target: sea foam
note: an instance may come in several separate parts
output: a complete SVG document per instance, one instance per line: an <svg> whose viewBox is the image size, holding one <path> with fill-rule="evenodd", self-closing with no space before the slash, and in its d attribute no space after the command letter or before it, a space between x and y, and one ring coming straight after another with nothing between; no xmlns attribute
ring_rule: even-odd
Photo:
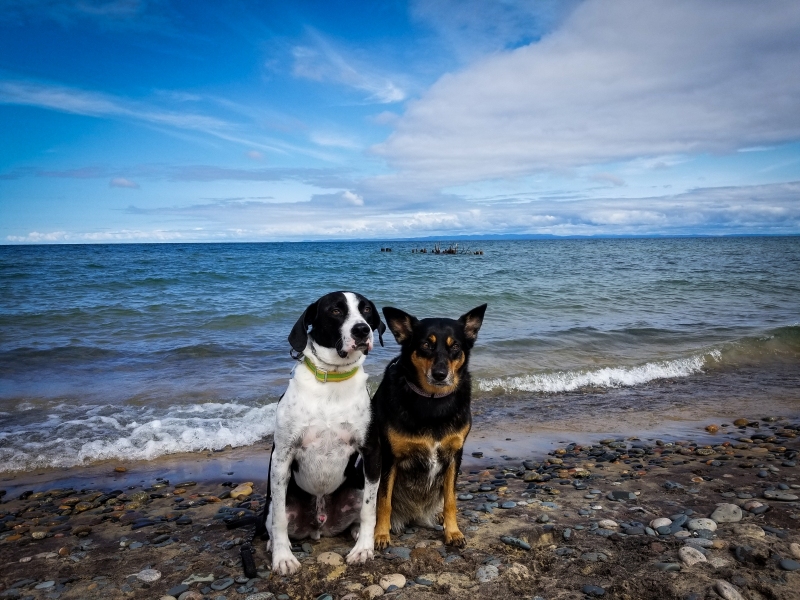
<svg viewBox="0 0 800 600"><path fill-rule="evenodd" d="M521 392L556 393L573 391L585 388L614 388L635 386L657 380L688 376L701 372L710 360L718 361L721 357L720 351L713 350L706 353L673 360L646 363L641 365L626 367L609 367L592 370L580 370L555 372L478 380L478 389L485 392L500 390L507 392Z"/></svg>
<svg viewBox="0 0 800 600"><path fill-rule="evenodd" d="M91 407L86 418L65 418L55 413L37 426L30 426L0 433L0 472L49 467L71 467L108 459L149 460L168 454L222 449L228 446L236 447L254 444L274 431L276 403L253 407L235 403L208 403L168 408L165 415L178 415L147 419L153 411L138 411L131 407L121 410L113 416L93 414L109 407Z"/></svg>

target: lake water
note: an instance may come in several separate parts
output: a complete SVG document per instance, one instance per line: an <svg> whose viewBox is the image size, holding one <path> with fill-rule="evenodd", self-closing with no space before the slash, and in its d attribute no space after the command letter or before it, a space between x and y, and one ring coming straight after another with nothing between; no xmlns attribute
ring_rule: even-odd
<svg viewBox="0 0 800 600"><path fill-rule="evenodd" d="M713 397L715 403L744 392L767 409L771 395L793 399L800 385L800 237L612 239L468 242L471 250L483 249L484 255L438 255L411 253L412 248L433 247L431 243L391 242L392 252L380 252L381 242L331 243L0 246L0 471L83 464L107 458L151 459L163 454L251 444L272 432L275 403L285 388L295 363L289 356L288 332L307 304L333 290L357 290L381 306L394 305L420 317L457 316L486 301L489 305L471 363L476 404L527 402L542 407L536 418L575 419L612 412L619 407L658 414L659 402ZM399 350L388 331L383 347L368 356L367 369L373 391L385 365Z"/></svg>

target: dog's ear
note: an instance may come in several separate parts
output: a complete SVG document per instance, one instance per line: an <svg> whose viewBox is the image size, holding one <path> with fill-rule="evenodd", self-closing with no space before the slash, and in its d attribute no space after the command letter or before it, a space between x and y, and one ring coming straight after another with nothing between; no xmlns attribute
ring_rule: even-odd
<svg viewBox="0 0 800 600"><path fill-rule="evenodd" d="M484 304L473 309L460 317L458 321L464 325L465 335L473 343L477 338L478 332L481 327L487 306L487 304Z"/></svg>
<svg viewBox="0 0 800 600"><path fill-rule="evenodd" d="M308 328L316 317L317 309L317 301L308 306L293 327L288 337L289 343L296 352L304 352L308 339Z"/></svg>
<svg viewBox="0 0 800 600"><path fill-rule="evenodd" d="M367 321L373 331L377 329L380 345L384 346L382 334L386 331L386 326L380 318L378 311L373 302L365 299L371 309L369 317Z"/></svg>
<svg viewBox="0 0 800 600"><path fill-rule="evenodd" d="M419 321L413 316L399 309L391 307L383 307L383 313L389 328L392 332L397 342L402 345L412 338L414 327Z"/></svg>

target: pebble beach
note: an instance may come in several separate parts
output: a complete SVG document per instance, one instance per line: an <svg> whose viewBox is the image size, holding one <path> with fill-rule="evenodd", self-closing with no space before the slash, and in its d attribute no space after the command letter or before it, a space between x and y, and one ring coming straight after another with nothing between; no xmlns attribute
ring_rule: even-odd
<svg viewBox="0 0 800 600"><path fill-rule="evenodd" d="M242 572L238 546L249 540L250 528L228 529L225 522L261 510L266 479L250 477L269 451L269 439L243 453L232 449L192 458L198 470L180 471L189 458L174 458L170 464L102 464L77 479L74 470L42 473L39 479L5 477L0 508L0 598L28 599L113 598L160 598L164 600L258 600L404 598L523 598L539 600L602 598L639 599L788 599L800 597L800 480L797 475L800 419L756 415L687 428L685 438L611 437L587 443L554 444L551 450L522 456L480 451L467 452L457 486L459 525L469 541L465 549L444 547L440 531L412 527L392 539L392 546L363 565L346 565L344 558L353 542L345 536L298 543L293 549L303 565L299 573L285 578L272 573L264 542L256 542L257 579L247 579ZM194 480L176 480L174 474L203 473ZM486 434L477 418L472 436ZM503 438L491 440L500 449Z"/></svg>

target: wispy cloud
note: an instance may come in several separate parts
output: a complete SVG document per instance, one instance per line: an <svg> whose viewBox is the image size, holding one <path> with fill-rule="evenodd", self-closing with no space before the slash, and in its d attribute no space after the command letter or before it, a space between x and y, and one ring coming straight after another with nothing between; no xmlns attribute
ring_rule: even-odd
<svg viewBox="0 0 800 600"><path fill-rule="evenodd" d="M373 69L352 59L347 59L319 34L312 31L308 34L312 43L308 45L297 45L292 49L293 61L293 74L298 77L321 82L330 82L353 88L367 94L364 101L385 104L399 102L406 98L406 92L389 76L376 73Z"/></svg>
<svg viewBox="0 0 800 600"><path fill-rule="evenodd" d="M168 127L180 130L200 133L243 146L283 154L290 152L303 154L327 160L331 157L310 149L271 138L252 136L252 124L232 122L204 114L182 110L176 111L165 109L142 102L98 92L39 82L16 80L0 80L0 104L12 104L32 106L60 112L102 118L116 118L136 121L158 127Z"/></svg>
<svg viewBox="0 0 800 600"><path fill-rule="evenodd" d="M33 167L22 167L0 174L0 180L11 180L26 177L60 178L67 179L105 179L110 178L121 181L132 178L162 180L178 182L247 181L263 182L296 181L324 188L348 188L353 185L354 179L348 170L327 168L283 167L241 168L220 167L213 165L185 165L144 164L126 167L90 166L59 170L46 170Z"/></svg>
<svg viewBox="0 0 800 600"><path fill-rule="evenodd" d="M442 43L464 62L471 62L489 54L526 44L538 39L558 25L561 21L578 4L577 0L523 0L486 2L482 0L413 0L410 4L410 12L413 19L421 24L434 30Z"/></svg>
<svg viewBox="0 0 800 600"><path fill-rule="evenodd" d="M122 177L118 177L110 180L109 187L123 188L136 189L140 189L139 184L126 178Z"/></svg>
<svg viewBox="0 0 800 600"><path fill-rule="evenodd" d="M128 21L144 14L147 2L143 0L6 0L3 4L2 18L8 19L33 18L46 18L55 20L62 23L67 23L73 20L87 18L117 21Z"/></svg>
<svg viewBox="0 0 800 600"><path fill-rule="evenodd" d="M615 186L621 186L625 185L625 181L620 177L611 173L599 173L589 176L590 180L603 184Z"/></svg>

